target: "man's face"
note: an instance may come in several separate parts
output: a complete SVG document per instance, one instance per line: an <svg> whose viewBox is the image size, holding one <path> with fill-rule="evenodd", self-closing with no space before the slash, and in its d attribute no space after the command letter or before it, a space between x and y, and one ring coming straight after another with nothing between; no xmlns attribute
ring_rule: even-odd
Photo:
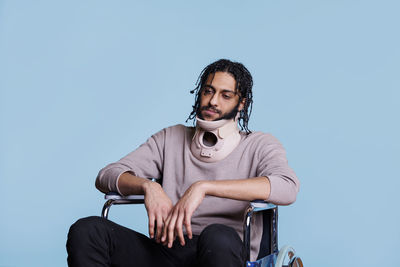
<svg viewBox="0 0 400 267"><path fill-rule="evenodd" d="M218 72L209 75L205 84L201 90L200 95L200 106L198 116L202 119L209 121L212 121L222 119L231 119L235 117L237 112L241 110L243 107L245 99L244 99L239 103L239 94L236 90L236 82L232 75L228 73L224 72Z"/></svg>

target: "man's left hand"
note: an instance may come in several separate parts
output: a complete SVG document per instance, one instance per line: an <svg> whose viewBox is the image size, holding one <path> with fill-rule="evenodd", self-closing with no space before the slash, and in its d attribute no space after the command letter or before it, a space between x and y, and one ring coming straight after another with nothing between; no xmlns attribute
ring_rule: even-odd
<svg viewBox="0 0 400 267"><path fill-rule="evenodd" d="M201 203L206 195L201 182L196 182L189 187L186 191L182 197L175 205L170 212L166 220L164 225L162 238L161 240L163 244L171 248L174 240L178 237L182 246L184 246L185 242L183 232L183 225L185 226L186 232L189 238L192 239L191 218L194 212Z"/></svg>

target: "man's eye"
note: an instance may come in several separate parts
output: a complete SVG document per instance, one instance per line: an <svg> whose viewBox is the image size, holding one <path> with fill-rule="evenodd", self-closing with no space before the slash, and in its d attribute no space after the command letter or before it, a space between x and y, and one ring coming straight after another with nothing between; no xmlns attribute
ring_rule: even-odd
<svg viewBox="0 0 400 267"><path fill-rule="evenodd" d="M210 89L204 89L203 93L206 94L211 94L214 92Z"/></svg>
<svg viewBox="0 0 400 267"><path fill-rule="evenodd" d="M232 98L232 96L228 94L223 94L223 98L228 99Z"/></svg>

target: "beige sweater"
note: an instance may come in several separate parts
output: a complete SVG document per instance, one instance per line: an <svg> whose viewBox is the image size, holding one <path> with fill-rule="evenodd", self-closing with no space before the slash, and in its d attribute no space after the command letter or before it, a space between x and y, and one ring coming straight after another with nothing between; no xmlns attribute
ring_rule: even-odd
<svg viewBox="0 0 400 267"><path fill-rule="evenodd" d="M99 172L95 183L102 192L118 191L117 184L118 179L121 174L128 171L139 177L162 179L162 186L166 193L171 199L173 203L177 202L191 184L200 180L212 180L239 179L263 176L267 176L270 180L271 190L268 201L277 204L289 204L294 202L299 188L299 182L293 170L288 166L285 151L279 141L271 135L258 132L254 132L248 135L241 133L241 140L238 146L225 158L219 162L209 163L202 162L192 155L190 147L195 128L176 125L162 130L151 137L137 149L118 161L108 165ZM193 234L199 234L209 224L218 223L228 225L234 228L242 238L244 213L249 202L206 196L192 217L192 228ZM261 235L256 232L261 233L262 223L262 216L256 216L252 228L251 241L252 247L251 259L253 260L257 257Z"/></svg>

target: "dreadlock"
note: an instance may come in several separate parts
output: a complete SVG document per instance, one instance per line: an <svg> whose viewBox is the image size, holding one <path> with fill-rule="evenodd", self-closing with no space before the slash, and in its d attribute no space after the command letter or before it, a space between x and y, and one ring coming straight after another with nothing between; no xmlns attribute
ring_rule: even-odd
<svg viewBox="0 0 400 267"><path fill-rule="evenodd" d="M225 59L221 59L205 67L200 74L196 82L196 87L189 92L192 94L196 93L195 98L195 103L192 107L193 109L186 121L195 119L200 108L200 98L201 90L205 84L209 75L218 72L225 72L231 74L234 78L236 82L236 91L239 92L239 103L245 98L244 108L240 111L239 123L241 130L245 130L247 134L252 133L248 128L248 123L252 110L252 88L253 84L252 77L250 73L244 65L238 62L233 62L229 60Z"/></svg>

